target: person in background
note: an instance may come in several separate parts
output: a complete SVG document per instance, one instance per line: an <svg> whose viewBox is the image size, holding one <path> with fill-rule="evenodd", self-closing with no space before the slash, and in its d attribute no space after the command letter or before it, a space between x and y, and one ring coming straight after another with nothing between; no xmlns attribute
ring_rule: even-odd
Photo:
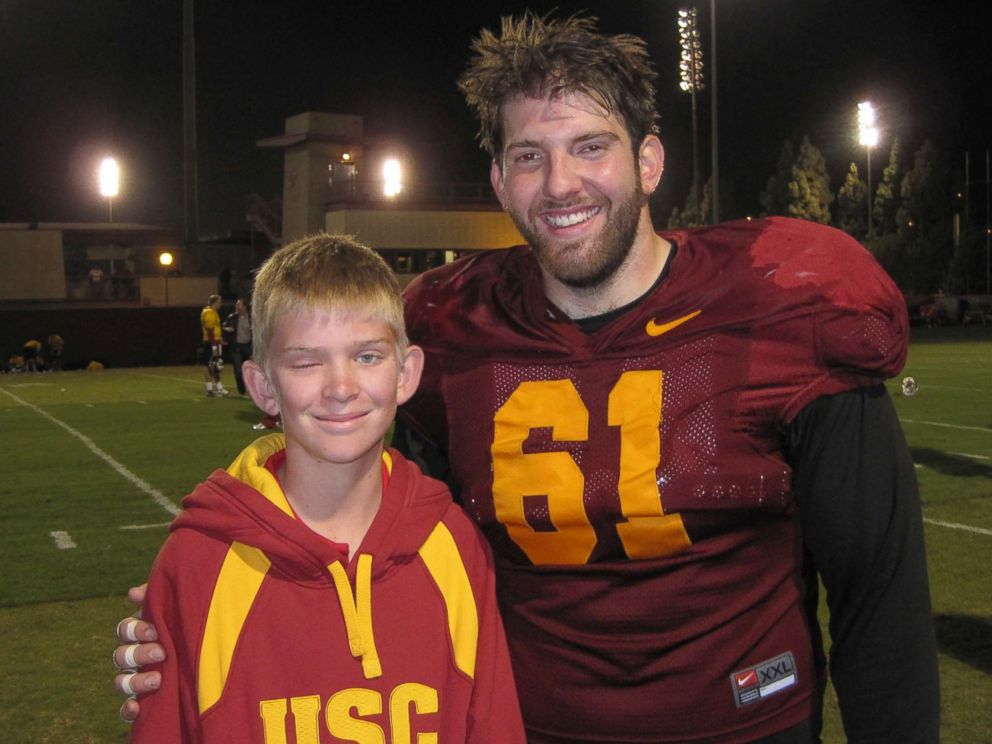
<svg viewBox="0 0 992 744"><path fill-rule="evenodd" d="M49 369L52 371L61 371L63 368L63 362L64 340L59 334L50 334L47 339Z"/></svg>
<svg viewBox="0 0 992 744"><path fill-rule="evenodd" d="M35 339L29 339L24 345L22 353L24 358L24 370L27 372L38 372L45 362L41 357L41 352L42 346L41 342Z"/></svg>
<svg viewBox="0 0 992 744"><path fill-rule="evenodd" d="M246 389L242 371L243 364L252 357L252 333L251 318L246 300L239 297L235 303L235 311L226 317L221 328L232 336L229 346L231 353L232 366L237 390L240 395L246 395Z"/></svg>
<svg viewBox="0 0 992 744"><path fill-rule="evenodd" d="M103 269L98 265L94 264L88 272L87 277L89 284L91 298L98 299L103 297L104 293L104 287L105 275Z"/></svg>
<svg viewBox="0 0 992 744"><path fill-rule="evenodd" d="M221 322L218 313L221 303L220 295L213 294L208 299L208 304L202 309L200 317L203 348L203 354L206 359L205 381L207 397L224 397L229 395L229 391L224 387L221 381L221 374L223 367L223 346Z"/></svg>

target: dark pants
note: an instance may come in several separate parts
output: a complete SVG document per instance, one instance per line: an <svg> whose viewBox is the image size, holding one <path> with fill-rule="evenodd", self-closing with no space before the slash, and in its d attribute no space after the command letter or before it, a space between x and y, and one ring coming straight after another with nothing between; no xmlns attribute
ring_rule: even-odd
<svg viewBox="0 0 992 744"><path fill-rule="evenodd" d="M246 389L242 373L242 366L244 362L250 360L252 351L252 347L251 343L239 343L235 342L232 346L231 351L233 371L237 389L240 394L246 394Z"/></svg>

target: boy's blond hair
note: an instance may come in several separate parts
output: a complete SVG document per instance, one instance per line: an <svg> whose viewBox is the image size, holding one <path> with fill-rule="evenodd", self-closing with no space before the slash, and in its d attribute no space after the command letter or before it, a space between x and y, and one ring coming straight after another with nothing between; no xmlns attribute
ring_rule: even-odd
<svg viewBox="0 0 992 744"><path fill-rule="evenodd" d="M399 353L403 353L408 344L404 322L402 297L396 276L382 258L370 248L347 236L318 233L295 241L279 249L263 264L256 277L252 300L253 360L264 369L268 370L269 344L278 319L286 314L320 309L332 311L360 311L363 316L385 322L394 332Z"/></svg>

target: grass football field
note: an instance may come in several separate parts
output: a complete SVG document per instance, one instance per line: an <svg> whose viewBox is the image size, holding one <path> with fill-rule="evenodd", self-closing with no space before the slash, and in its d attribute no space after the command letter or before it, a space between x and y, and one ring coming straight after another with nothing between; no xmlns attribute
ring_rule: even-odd
<svg viewBox="0 0 992 744"><path fill-rule="evenodd" d="M0 376L0 427L4 465L0 487L0 740L13 744L124 742L128 727L117 718L118 698L112 689L112 628L130 609L123 595L128 587L143 581L182 496L215 467L226 465L257 434L250 426L260 418L248 398L206 399L200 367L171 367ZM897 379L888 383L912 450L921 487L934 609L939 644L943 710L942 741L961 744L992 741L992 379L992 327L916 329L905 371L920 384L915 397L901 396ZM833 699L828 697L824 741L844 742ZM226 386L234 387L228 369Z"/></svg>

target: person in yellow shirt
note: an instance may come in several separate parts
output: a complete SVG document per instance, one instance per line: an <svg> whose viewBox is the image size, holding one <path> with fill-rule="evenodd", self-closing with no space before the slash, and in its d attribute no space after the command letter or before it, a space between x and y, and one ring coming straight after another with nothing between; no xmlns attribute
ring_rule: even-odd
<svg viewBox="0 0 992 744"><path fill-rule="evenodd" d="M224 388L220 378L223 367L222 352L222 331L220 317L218 311L221 304L221 295L212 294L208 299L208 304L202 309L200 318L201 324L204 356L207 360L207 366L205 374L206 393L207 397L223 397L229 395L229 391Z"/></svg>
<svg viewBox="0 0 992 744"><path fill-rule="evenodd" d="M39 372L40 355L42 344L34 338L26 342L23 349L23 354L25 361L25 371L32 372Z"/></svg>

